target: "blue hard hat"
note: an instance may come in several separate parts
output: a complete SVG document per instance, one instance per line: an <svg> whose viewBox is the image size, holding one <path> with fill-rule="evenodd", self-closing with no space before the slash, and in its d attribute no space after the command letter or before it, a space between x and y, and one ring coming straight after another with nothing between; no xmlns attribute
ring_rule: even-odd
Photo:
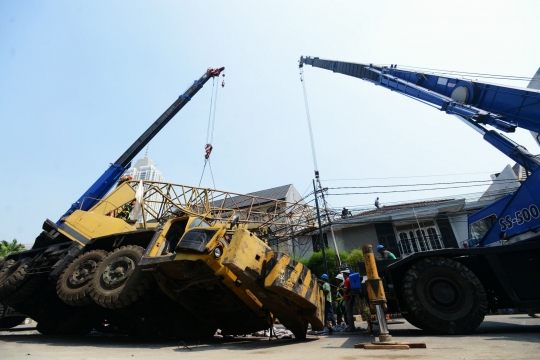
<svg viewBox="0 0 540 360"><path fill-rule="evenodd" d="M326 280L330 279L329 278L327 274L322 274L321 278Z"/></svg>
<svg viewBox="0 0 540 360"><path fill-rule="evenodd" d="M377 251L379 251L385 247L382 245L378 245L376 248Z"/></svg>

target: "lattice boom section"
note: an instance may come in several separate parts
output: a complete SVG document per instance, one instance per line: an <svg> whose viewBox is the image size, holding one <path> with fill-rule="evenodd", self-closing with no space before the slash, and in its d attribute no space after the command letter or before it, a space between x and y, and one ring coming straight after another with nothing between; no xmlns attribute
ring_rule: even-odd
<svg viewBox="0 0 540 360"><path fill-rule="evenodd" d="M212 221L225 221L235 214L240 215L240 223L248 223L253 228L259 228L262 233L279 237L288 237L310 232L316 229L317 219L315 208L302 202L294 203L272 199L212 189L160 182L143 181L144 193L143 211L146 223L151 220L161 222L169 218L179 216L183 214L203 216ZM138 180L129 183L135 190L139 185ZM323 218L323 227L327 220ZM332 219L338 214L331 214Z"/></svg>

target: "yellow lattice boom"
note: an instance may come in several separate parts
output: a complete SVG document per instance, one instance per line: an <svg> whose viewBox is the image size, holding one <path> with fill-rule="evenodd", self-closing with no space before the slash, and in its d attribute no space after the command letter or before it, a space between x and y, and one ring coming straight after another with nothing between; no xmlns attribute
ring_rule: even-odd
<svg viewBox="0 0 540 360"><path fill-rule="evenodd" d="M310 233L317 229L317 217L315 207L306 204L303 200L296 202L290 202L246 194L242 194L219 190L163 182L147 181L142 181L144 191L142 204L143 210L140 222L142 227L146 227L153 223L161 223L167 219L185 214L204 217L208 222L219 222L227 220L234 215L238 215L240 223L249 224L250 228L261 236L267 235L280 238L297 236ZM141 181L131 181L127 183L136 191ZM321 220L324 227L327 223L327 219L325 215ZM339 214L331 213L329 218L333 219ZM119 207L114 212L118 213L123 208Z"/></svg>

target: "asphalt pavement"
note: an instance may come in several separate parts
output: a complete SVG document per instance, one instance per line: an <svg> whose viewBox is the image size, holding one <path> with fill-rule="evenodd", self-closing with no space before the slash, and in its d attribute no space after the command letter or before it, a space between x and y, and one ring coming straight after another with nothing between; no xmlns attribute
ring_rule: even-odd
<svg viewBox="0 0 540 360"><path fill-rule="evenodd" d="M72 338L44 336L28 325L22 325L10 331L0 332L0 359L100 359L189 359L193 358L218 359L332 359L344 360L365 357L373 359L540 359L540 319L535 319L523 314L514 315L490 315L473 334L465 336L440 336L430 335L412 326L402 319L398 319L388 326L395 341L410 342L426 342L427 349L393 350L375 350L355 349L353 344L373 342L376 338L367 332L355 333L337 333L327 336L309 336L305 342L297 342L291 339L274 339L250 337L241 337L218 339L202 343L195 341L183 342L175 340L167 341L155 341L131 338L126 336L110 335L94 332L89 336L81 338ZM365 327L365 323L357 323L357 326Z"/></svg>

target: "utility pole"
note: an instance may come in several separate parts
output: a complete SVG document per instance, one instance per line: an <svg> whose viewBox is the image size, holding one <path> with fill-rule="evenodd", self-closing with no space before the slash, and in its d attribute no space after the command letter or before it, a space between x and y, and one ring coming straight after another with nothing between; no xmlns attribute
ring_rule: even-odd
<svg viewBox="0 0 540 360"><path fill-rule="evenodd" d="M321 183L319 175L319 173L316 169L315 173L316 179L320 189L324 207L326 218L329 225L331 235L332 239L332 244L333 242L338 267L341 267L341 261L334 234L331 220L329 214L327 203L324 194L324 190Z"/></svg>
<svg viewBox="0 0 540 360"><path fill-rule="evenodd" d="M325 246L323 236L321 220L317 194L317 189L315 184L315 180L313 180L313 184L315 199L317 214L318 225L319 231L319 237L322 251L323 259L323 263L324 269L326 274L328 274L328 268L325 250Z"/></svg>

